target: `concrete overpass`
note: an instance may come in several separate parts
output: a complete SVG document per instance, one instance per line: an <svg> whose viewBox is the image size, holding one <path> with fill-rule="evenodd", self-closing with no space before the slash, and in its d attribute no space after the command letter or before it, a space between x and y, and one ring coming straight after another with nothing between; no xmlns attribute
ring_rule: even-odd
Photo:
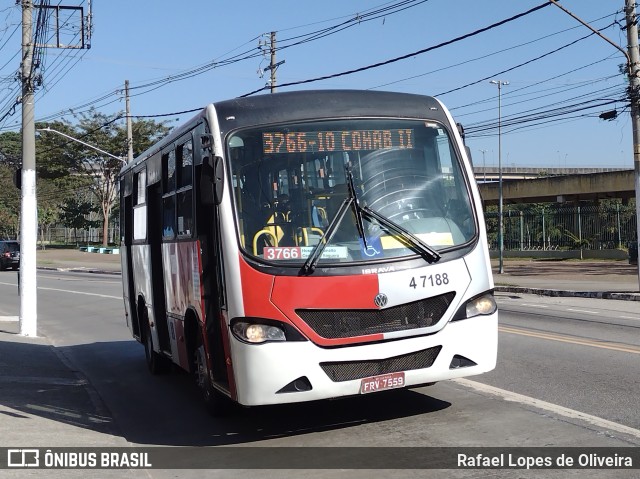
<svg viewBox="0 0 640 479"><path fill-rule="evenodd" d="M503 180L526 179L535 179L545 177L556 176L579 175L600 173L622 171L626 171L626 168L586 168L564 167L502 167L502 172ZM499 169L495 166L481 166L474 165L474 174L478 182L498 181L499 175Z"/></svg>
<svg viewBox="0 0 640 479"><path fill-rule="evenodd" d="M513 203L573 202L620 198L625 202L635 197L634 170L617 170L612 171L599 172L587 174L572 174L568 176L538 177L534 179L505 180L505 175L503 170L503 200L504 204ZM483 183L477 173L478 168L474 168L479 184L480 191L485 204L497 204L499 200L499 187L498 182Z"/></svg>

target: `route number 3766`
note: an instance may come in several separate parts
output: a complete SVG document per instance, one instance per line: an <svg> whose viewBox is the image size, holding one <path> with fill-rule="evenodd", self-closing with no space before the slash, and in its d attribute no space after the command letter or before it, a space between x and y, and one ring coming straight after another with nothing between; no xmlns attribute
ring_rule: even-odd
<svg viewBox="0 0 640 479"><path fill-rule="evenodd" d="M443 274L438 274L426 276L413 277L411 278L409 286L414 289L418 288L422 288L438 286L445 285L449 284L449 277L447 273L441 273Z"/></svg>

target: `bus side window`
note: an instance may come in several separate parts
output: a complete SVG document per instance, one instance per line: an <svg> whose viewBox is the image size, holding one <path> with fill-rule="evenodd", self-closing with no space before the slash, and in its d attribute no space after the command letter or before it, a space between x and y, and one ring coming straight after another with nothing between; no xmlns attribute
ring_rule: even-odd
<svg viewBox="0 0 640 479"><path fill-rule="evenodd" d="M146 190L146 170L142 170L135 174L134 187L134 193L133 198L135 203L133 207L133 240L145 240L147 236L146 226L147 226Z"/></svg>
<svg viewBox="0 0 640 479"><path fill-rule="evenodd" d="M193 223L194 213L192 193L193 171L193 148L192 141L190 138L186 143L178 146L176 157L176 167L178 175L177 181L178 191L176 196L177 208L177 233L180 238L191 237L193 233Z"/></svg>
<svg viewBox="0 0 640 479"><path fill-rule="evenodd" d="M175 200L176 174L176 161L175 152L173 149L162 155L163 185L163 240L170 240L175 238L176 224L176 207Z"/></svg>

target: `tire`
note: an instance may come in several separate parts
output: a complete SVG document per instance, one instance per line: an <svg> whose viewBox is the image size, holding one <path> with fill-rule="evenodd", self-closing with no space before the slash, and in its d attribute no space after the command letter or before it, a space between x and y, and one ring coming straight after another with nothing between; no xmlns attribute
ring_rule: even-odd
<svg viewBox="0 0 640 479"><path fill-rule="evenodd" d="M213 387L211 380L211 372L208 365L203 341L200 332L194 353L194 378L206 408L210 415L217 417L227 416L231 411L231 400L227 398L220 392Z"/></svg>
<svg viewBox="0 0 640 479"><path fill-rule="evenodd" d="M145 355L147 366L151 374L156 375L166 373L169 369L169 361L163 356L154 351L153 346L153 340L148 318L148 314L145 307L140 319L141 320L144 333L143 342L144 340Z"/></svg>

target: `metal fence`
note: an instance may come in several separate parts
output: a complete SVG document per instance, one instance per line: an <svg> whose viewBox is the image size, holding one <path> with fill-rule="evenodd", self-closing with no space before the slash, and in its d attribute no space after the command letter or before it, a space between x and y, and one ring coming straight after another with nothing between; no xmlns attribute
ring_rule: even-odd
<svg viewBox="0 0 640 479"><path fill-rule="evenodd" d="M506 208L503 210L504 250L533 250L622 249L628 247L629 242L634 241L637 235L635 206L616 204L612 206L600 206L540 207L527 210L515 210ZM498 249L499 216L496 211L485 212L486 223L490 249Z"/></svg>
<svg viewBox="0 0 640 479"><path fill-rule="evenodd" d="M77 229L62 227L56 227L42 228L40 227L38 231L38 244L42 246L54 244L75 245L102 244L102 239L103 233L102 228ZM119 225L109 227L108 234L108 243L118 245L120 242Z"/></svg>

